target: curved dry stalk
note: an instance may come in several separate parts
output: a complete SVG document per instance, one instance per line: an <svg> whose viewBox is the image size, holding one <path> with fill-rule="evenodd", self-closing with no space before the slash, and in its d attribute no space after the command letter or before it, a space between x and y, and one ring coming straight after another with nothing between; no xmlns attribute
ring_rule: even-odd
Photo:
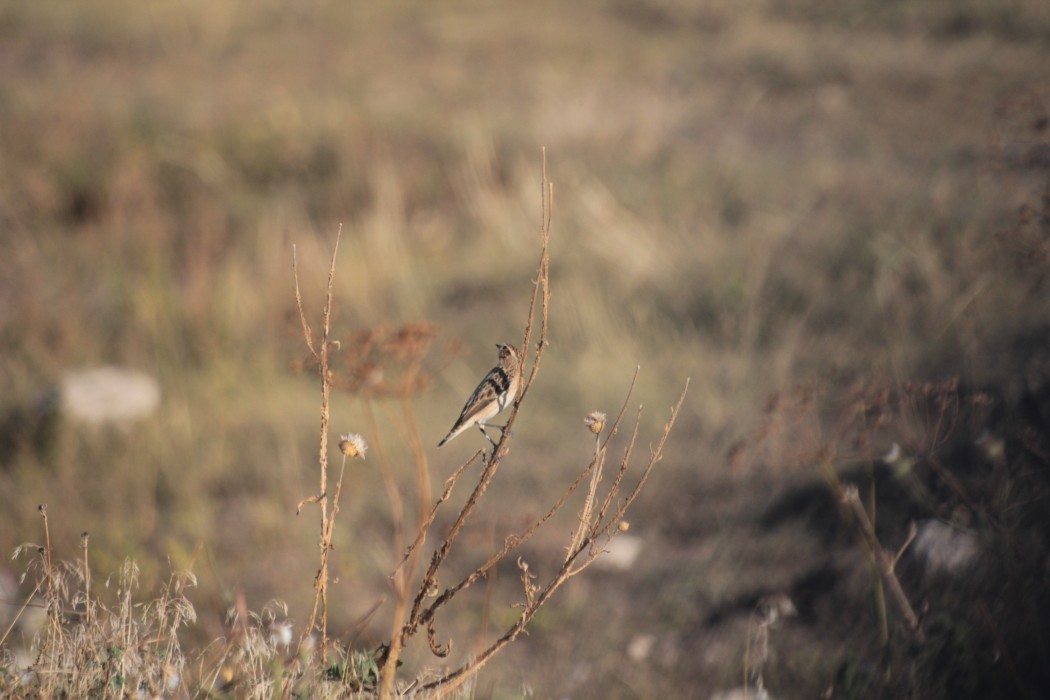
<svg viewBox="0 0 1050 700"><path fill-rule="evenodd" d="M455 485L465 470L475 463L479 457L486 453L480 449L461 466L446 481L444 490L429 512L422 521L418 529L416 537L405 551L400 562L395 570L395 574L407 562L409 558L423 543L441 505L450 497Z"/></svg>
<svg viewBox="0 0 1050 700"><path fill-rule="evenodd" d="M407 622L400 635L402 641L414 634L421 622L420 613L424 599L436 580L437 572L451 550L452 545L466 521L500 465L505 451L503 447L509 435L509 429L500 440L487 463L477 484L441 544L435 552L414 600Z"/></svg>

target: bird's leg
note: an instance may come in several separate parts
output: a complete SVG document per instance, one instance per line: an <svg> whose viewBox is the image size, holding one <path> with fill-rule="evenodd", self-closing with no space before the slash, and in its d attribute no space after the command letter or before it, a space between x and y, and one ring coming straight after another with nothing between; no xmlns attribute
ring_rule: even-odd
<svg viewBox="0 0 1050 700"><path fill-rule="evenodd" d="M509 432L508 429L508 423L503 425L486 425L486 428L489 427L495 428L500 430L501 434L501 440L507 436ZM495 450L495 442L494 445Z"/></svg>
<svg viewBox="0 0 1050 700"><path fill-rule="evenodd" d="M477 424L480 430L484 436L492 445L495 450L496 444L487 433L485 429L486 428L485 424L479 422Z"/></svg>

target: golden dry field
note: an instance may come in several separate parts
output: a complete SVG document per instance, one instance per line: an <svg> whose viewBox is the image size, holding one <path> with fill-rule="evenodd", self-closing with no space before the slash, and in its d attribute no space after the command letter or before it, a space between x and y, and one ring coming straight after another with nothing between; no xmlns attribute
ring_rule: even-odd
<svg viewBox="0 0 1050 700"><path fill-rule="evenodd" d="M516 639L457 691L462 698L521 698L1042 698L1050 691L1050 5L1043 0L755 0L587 0L571 3L122 0L0 2L0 553L0 697L371 697L396 618L401 554L455 470L487 443L472 429L436 450L472 389L496 360L495 343L521 343L540 266L545 192L552 191L547 342L540 369L514 421L505 456L444 562L433 592L454 584L544 515L595 455L588 412L619 413L637 366L640 370L596 493L608 493L643 405L620 504L640 478L688 378L689 388L664 451L602 556L555 591ZM395 690L407 694L479 656L530 608L520 561L541 584L561 568L585 503L586 482L536 534L457 595L435 619L434 645L453 644L440 659L420 633L405 647ZM328 659L308 636L319 562L319 504L299 502L318 494L321 384L297 311L292 248L312 337L318 340L336 237L331 320L330 482L343 469L338 436L358 432L370 445L365 460L347 460L328 564ZM140 417L92 418L71 410L71 382L97 367L121 367L157 381L160 402ZM437 515L408 578L412 592L484 471L474 462ZM533 362L539 326L524 354Z"/></svg>

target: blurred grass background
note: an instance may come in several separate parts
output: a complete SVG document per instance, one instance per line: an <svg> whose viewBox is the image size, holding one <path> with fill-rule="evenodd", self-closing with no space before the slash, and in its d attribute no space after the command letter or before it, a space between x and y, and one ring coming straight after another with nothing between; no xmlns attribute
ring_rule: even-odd
<svg viewBox="0 0 1050 700"><path fill-rule="evenodd" d="M40 537L36 504L49 503L55 546L73 557L81 530L90 530L96 573L116 570L126 555L139 560L149 581L191 564L200 576L198 637L204 642L222 633L223 612L241 590L253 610L282 597L300 624L308 614L317 531L313 515L294 516L295 503L316 491L317 381L293 370L305 356L292 288L291 246L297 247L306 305L319 314L329 253L340 223L344 232L336 276L335 333L422 321L440 324L437 347L460 340L470 353L429 359L432 383L415 401L425 443L436 444L495 355L493 343L519 340L538 249L541 144L555 188L551 351L475 546L483 553L545 506L588 457L587 410L615 411L637 363L647 428L658 427L685 377L693 378L682 421L632 528L647 544L637 570L590 577L566 592L486 678L497 697L531 685L544 697L702 697L739 679L741 639L699 632L706 612L755 580L778 581L786 561L817 554L798 532L774 535L762 546L738 526L781 486L815 474L786 465L790 439L733 462L734 446L759 426L768 396L810 382L834 397L856 382L950 377L1015 398L1045 362L1048 302L1041 266L1025 266L996 233L1018 227L1018 207L1038 204L1047 180L1050 6L1040 0L887 2L621 0L517 3L160 2L0 3L0 397L9 416L23 410L69 369L114 363L144 370L160 380L164 397L157 415L125 429L91 430L63 422L38 445L8 449L0 466L0 551ZM345 497L336 558L335 629L345 629L387 595L386 577L395 562L381 480L365 463ZM428 457L436 486L473 447L466 436ZM333 408L333 431L364 431L362 401L341 395ZM625 667L626 647L642 631L660 640L655 655ZM394 425L382 440L396 463L411 464ZM786 672L799 683L836 665L829 659ZM501 620L507 608L481 602L473 616ZM382 609L363 636L384 637ZM812 639L812 656L826 656L828 639Z"/></svg>

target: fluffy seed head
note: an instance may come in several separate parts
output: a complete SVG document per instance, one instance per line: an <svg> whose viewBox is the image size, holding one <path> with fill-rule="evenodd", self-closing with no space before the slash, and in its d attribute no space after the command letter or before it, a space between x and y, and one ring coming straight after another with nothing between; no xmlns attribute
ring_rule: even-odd
<svg viewBox="0 0 1050 700"><path fill-rule="evenodd" d="M349 433L341 436L341 440L339 444L340 451L347 457L364 459L368 448L367 443L360 434Z"/></svg>
<svg viewBox="0 0 1050 700"><path fill-rule="evenodd" d="M605 413L597 411L593 411L585 417L584 422L588 429L594 434L599 434L604 428L607 418Z"/></svg>

